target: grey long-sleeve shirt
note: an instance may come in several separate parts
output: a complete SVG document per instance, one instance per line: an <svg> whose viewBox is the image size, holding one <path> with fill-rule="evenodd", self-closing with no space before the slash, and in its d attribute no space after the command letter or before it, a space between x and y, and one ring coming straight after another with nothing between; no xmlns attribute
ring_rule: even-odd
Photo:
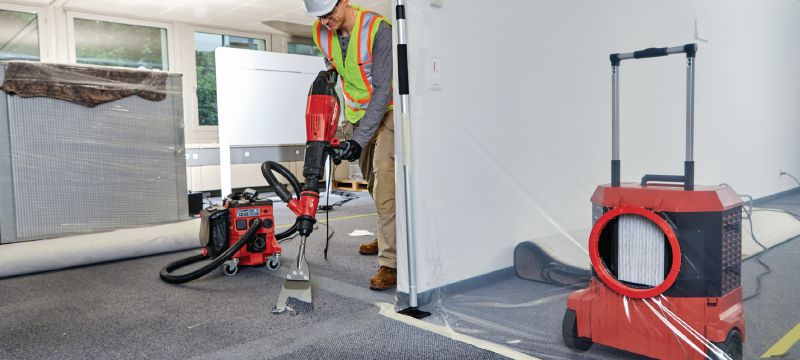
<svg viewBox="0 0 800 360"><path fill-rule="evenodd" d="M392 96L392 38L390 26L384 22L381 22L373 43L372 85L373 89L372 97L365 114L363 118L359 121L352 138L363 147L372 139L381 123ZM347 55L347 47L349 43L350 37L338 36L343 54L343 60Z"/></svg>

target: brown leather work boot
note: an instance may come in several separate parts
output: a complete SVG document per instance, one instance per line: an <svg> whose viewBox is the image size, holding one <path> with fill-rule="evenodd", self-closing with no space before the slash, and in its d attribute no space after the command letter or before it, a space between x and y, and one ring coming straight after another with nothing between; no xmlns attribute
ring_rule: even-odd
<svg viewBox="0 0 800 360"><path fill-rule="evenodd" d="M385 290L396 286L397 276L397 272L395 268L391 268L386 266L380 266L380 267L376 274L371 278L370 283L370 289L375 290Z"/></svg>
<svg viewBox="0 0 800 360"><path fill-rule="evenodd" d="M363 255L377 255L379 251L377 238L375 240L366 243L362 243L359 248L359 253Z"/></svg>

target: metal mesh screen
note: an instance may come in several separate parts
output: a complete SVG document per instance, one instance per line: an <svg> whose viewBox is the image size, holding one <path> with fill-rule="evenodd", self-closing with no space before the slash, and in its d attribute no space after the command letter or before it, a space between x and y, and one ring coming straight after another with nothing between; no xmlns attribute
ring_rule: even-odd
<svg viewBox="0 0 800 360"><path fill-rule="evenodd" d="M55 99L8 97L8 110L14 203L15 207L17 240L40 238L69 233L91 232L123 227L167 222L185 219L187 215L186 181L180 88L176 93L170 93L166 100L154 102L133 96L90 108ZM179 84L173 77L169 82Z"/></svg>
<svg viewBox="0 0 800 360"><path fill-rule="evenodd" d="M722 217L722 255L721 290L723 295L728 293L741 285L741 256L742 252L741 243L741 208L737 207L724 213Z"/></svg>

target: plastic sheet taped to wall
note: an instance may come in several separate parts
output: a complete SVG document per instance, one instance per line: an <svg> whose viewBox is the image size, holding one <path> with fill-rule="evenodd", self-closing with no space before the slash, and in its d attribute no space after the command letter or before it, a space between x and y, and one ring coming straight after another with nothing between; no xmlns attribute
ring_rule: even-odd
<svg viewBox="0 0 800 360"><path fill-rule="evenodd" d="M715 43L694 43L692 2L648 3L613 1L546 2L504 1L493 3L497 13L456 0L432 6L429 1L411 0L405 6L408 45L409 111L400 130L410 158L402 162L412 173L410 237L415 238L416 284L421 309L433 313L425 320L460 336L491 342L525 358L556 359L751 359L767 356L800 359L799 310L800 192L797 133L800 129L796 100L779 100L785 92L797 94L795 66L771 64L769 73L752 69L758 58L737 50L740 26L752 14L787 26L795 23L781 13L799 14L798 3L783 2L771 10L749 0L733 6L717 0L714 7L726 10L726 19L715 23ZM753 36L754 43L770 42L769 48L787 56L798 53L792 42L799 32L778 33L777 29ZM773 116L762 116L761 98L772 104ZM412 282L402 278L400 292L410 291ZM781 84L769 89L755 85L762 83ZM658 43L663 39L681 39L674 43ZM408 306L403 295L397 307Z"/></svg>
<svg viewBox="0 0 800 360"><path fill-rule="evenodd" d="M186 175L180 75L154 71L89 66L12 62L0 65L0 80L3 92L0 100L0 193L2 220L0 231L3 243L177 221L187 219Z"/></svg>

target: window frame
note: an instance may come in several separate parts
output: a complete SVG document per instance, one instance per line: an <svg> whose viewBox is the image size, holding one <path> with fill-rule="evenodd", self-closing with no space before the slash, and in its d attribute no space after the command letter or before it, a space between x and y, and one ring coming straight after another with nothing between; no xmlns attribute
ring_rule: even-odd
<svg viewBox="0 0 800 360"><path fill-rule="evenodd" d="M184 111L187 131L186 145L206 144L211 142L218 143L218 125L200 125L197 92L196 46L195 41L195 33L199 32L220 35L228 35L252 38L265 41L265 52L272 51L272 35L267 33L255 33L188 24L183 26L181 31L184 57L183 62Z"/></svg>
<svg viewBox="0 0 800 360"><path fill-rule="evenodd" d="M16 4L12 3L0 3L0 10L29 13L37 15L37 28L39 48L39 62L53 62L57 61L56 56L56 46L55 35L54 20L53 22L47 5L40 6Z"/></svg>
<svg viewBox="0 0 800 360"><path fill-rule="evenodd" d="M314 42L313 37L310 35L306 37L307 36L300 36L292 35L294 36L289 36L287 39L287 44L290 43L307 45L316 46Z"/></svg>
<svg viewBox="0 0 800 360"><path fill-rule="evenodd" d="M68 51L68 62L72 64L77 64L76 45L76 38L74 22L76 18L87 20L92 20L117 23L128 25L161 28L166 30L167 45L166 48L168 58L167 67L164 71L175 73L179 72L178 61L176 38L174 34L174 28L173 23L142 20L122 17L96 14L84 12L72 11L66 11L66 16Z"/></svg>

